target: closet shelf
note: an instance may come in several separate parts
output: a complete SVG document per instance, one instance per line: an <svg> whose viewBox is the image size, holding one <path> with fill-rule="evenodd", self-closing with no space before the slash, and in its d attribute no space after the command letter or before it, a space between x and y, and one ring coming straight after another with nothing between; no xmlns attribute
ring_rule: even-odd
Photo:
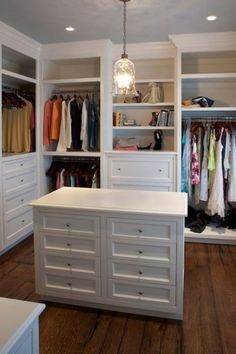
<svg viewBox="0 0 236 354"><path fill-rule="evenodd" d="M223 79L236 79L236 73L208 73L204 74L203 73L199 74L182 74L181 77L182 80L191 80L204 79L208 80Z"/></svg>
<svg viewBox="0 0 236 354"><path fill-rule="evenodd" d="M137 79L136 78L135 83L140 84L145 84L157 82L160 83L174 83L174 78L158 78L154 79Z"/></svg>
<svg viewBox="0 0 236 354"><path fill-rule="evenodd" d="M174 102L161 102L157 103L154 103L156 104L150 103L113 103L113 107L126 107L124 108L131 107L165 107L174 106Z"/></svg>
<svg viewBox="0 0 236 354"><path fill-rule="evenodd" d="M61 156L65 157L69 156L80 157L100 157L101 155L101 153L99 152L86 152L80 151L72 152L68 152L62 153L64 152L50 151L44 151L43 154L45 156Z"/></svg>
<svg viewBox="0 0 236 354"><path fill-rule="evenodd" d="M43 80L43 83L50 84L64 84L81 83L88 83L99 82L101 81L100 77L90 77L88 78L80 78L62 79L55 79Z"/></svg>
<svg viewBox="0 0 236 354"><path fill-rule="evenodd" d="M154 130L158 129L159 130L171 130L176 129L172 126L117 126L112 128L115 130Z"/></svg>
<svg viewBox="0 0 236 354"><path fill-rule="evenodd" d="M18 74L8 70L3 69L1 70L2 74L3 75L8 76L10 78L14 79L28 82L36 84L37 80L24 75Z"/></svg>
<svg viewBox="0 0 236 354"><path fill-rule="evenodd" d="M185 228L185 242L214 243L218 244L220 243L224 244L227 243L232 244L236 244L236 230L232 230L223 228L217 228L213 226L208 225L202 233L195 233L191 231L187 228Z"/></svg>
<svg viewBox="0 0 236 354"><path fill-rule="evenodd" d="M236 111L236 106L234 107L206 107L190 108L182 108L182 112L212 112L216 111L214 112L221 111Z"/></svg>
<svg viewBox="0 0 236 354"><path fill-rule="evenodd" d="M172 150L137 150L133 151L127 150L115 150L115 149L111 151L105 151L106 154L112 153L113 154L123 154L142 155L146 155L144 154L151 155L149 154L156 155L177 155L177 152Z"/></svg>

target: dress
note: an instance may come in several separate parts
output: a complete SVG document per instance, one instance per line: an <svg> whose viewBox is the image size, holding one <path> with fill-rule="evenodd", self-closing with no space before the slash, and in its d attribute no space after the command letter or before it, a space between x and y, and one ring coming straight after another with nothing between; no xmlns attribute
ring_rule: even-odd
<svg viewBox="0 0 236 354"><path fill-rule="evenodd" d="M236 200L236 130L233 130L232 135L231 142L230 161L229 180L228 199L228 201L233 202L235 202Z"/></svg>
<svg viewBox="0 0 236 354"><path fill-rule="evenodd" d="M209 132L209 128L206 128L205 130L203 146L203 152L202 167L201 172L200 191L200 200L205 201L209 200L208 199L208 148Z"/></svg>

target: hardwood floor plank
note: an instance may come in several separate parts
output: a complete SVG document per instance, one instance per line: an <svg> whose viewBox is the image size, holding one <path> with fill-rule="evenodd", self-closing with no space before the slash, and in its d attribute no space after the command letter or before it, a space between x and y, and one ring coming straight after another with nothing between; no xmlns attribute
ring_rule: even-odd
<svg viewBox="0 0 236 354"><path fill-rule="evenodd" d="M188 243L185 248L185 283L184 306L184 322L105 311L55 303L46 303L46 309L40 317L40 354L194 354L234 354L236 345L236 246L193 244ZM39 302L41 298L35 293L34 282L33 238L29 238L13 249L0 257L0 296Z"/></svg>

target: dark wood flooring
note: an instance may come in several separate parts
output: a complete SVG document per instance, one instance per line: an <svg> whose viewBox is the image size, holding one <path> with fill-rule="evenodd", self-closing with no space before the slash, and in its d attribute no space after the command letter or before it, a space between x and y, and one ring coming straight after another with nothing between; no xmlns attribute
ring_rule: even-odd
<svg viewBox="0 0 236 354"><path fill-rule="evenodd" d="M84 309L79 307L48 303L46 309L40 317L40 354L171 354L236 354L236 246L197 244L186 244L185 251L185 284L184 307L184 321L169 320L91 309ZM34 290L33 242L31 237L0 257L0 296L31 301L40 301Z"/></svg>

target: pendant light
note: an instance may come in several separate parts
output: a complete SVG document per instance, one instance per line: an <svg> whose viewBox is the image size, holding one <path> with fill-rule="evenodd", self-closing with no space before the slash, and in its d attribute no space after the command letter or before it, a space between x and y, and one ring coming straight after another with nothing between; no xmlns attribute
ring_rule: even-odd
<svg viewBox="0 0 236 354"><path fill-rule="evenodd" d="M121 59L115 62L114 66L113 79L113 96L136 96L137 94L135 87L135 70L133 62L129 60L126 51L126 2L131 0L120 0L124 3L123 12L123 54L121 55Z"/></svg>

